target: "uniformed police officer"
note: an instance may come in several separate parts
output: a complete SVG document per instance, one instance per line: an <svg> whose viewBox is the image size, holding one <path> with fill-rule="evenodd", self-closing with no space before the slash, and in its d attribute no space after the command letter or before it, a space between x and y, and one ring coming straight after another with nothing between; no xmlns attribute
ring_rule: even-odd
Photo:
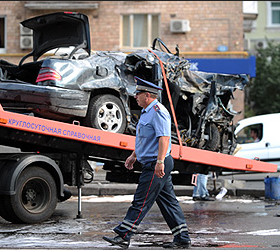
<svg viewBox="0 0 280 250"><path fill-rule="evenodd" d="M125 166L128 169L132 169L136 159L142 164L142 171L132 204L128 210L124 220L113 230L118 234L113 239L105 236L102 238L114 245L117 245L123 248L128 248L131 236L136 232L138 226L152 206L155 200L174 237L173 242L164 244L163 247L168 248L189 248L191 244L188 232L188 228L181 208L174 192L171 176L171 172L174 165L172 156L170 155L171 145L171 120L170 115L166 108L157 100L157 92L163 89L152 83L136 77L136 100L139 106L143 108L141 112L141 116L137 125L136 134L135 151L126 159Z"/></svg>

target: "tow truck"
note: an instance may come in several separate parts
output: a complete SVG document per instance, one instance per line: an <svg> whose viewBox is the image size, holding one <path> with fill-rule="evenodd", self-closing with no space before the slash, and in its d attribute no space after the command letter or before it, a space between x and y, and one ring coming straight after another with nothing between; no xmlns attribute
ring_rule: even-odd
<svg viewBox="0 0 280 250"><path fill-rule="evenodd" d="M85 183L85 171L90 168L88 161L96 161L104 163L104 168L107 172L107 180L127 183L136 182L141 170L140 164L136 164L134 170L125 169L124 162L134 149L135 136L110 132L82 126L77 121L71 124L33 116L29 114L22 114L4 110L0 103L0 145L19 148L20 152L6 153L0 153L0 216L13 223L38 223L48 219L53 213L56 208L57 202L66 200L69 196L65 189L65 185L78 187L78 212L77 217L81 217L81 190ZM210 171L220 172L224 170L235 171L277 172L277 165L260 161L247 159L225 154L184 146L180 144L172 144L172 153L175 163L174 171L172 175L174 184L191 185L193 173L206 173Z"/></svg>
<svg viewBox="0 0 280 250"><path fill-rule="evenodd" d="M81 217L81 188L93 178L93 172L88 161L95 161L104 163L103 167L107 172L106 180L113 182L137 183L142 168L139 163L134 164L134 169L129 171L124 166L124 162L134 149L135 135L123 134L121 130L112 132L90 127L86 127L76 120L71 123L56 120L52 111L70 110L74 106L83 107L84 111L88 104L84 102L80 106L81 92L78 86L73 89L68 89L74 83L68 80L62 84L54 82L57 75L47 71L53 67L46 66L40 71L42 63L50 60L37 61L38 58L51 49L67 46L75 46L66 61L67 66L77 50L84 48L90 58L90 42L88 18L84 14L65 12L59 12L31 18L22 22L25 27L33 29L33 50L22 58L18 66L2 60L1 83L0 126L0 145L18 148L17 152L0 153L0 216L13 223L39 223L49 218L55 210L57 202L66 200L71 196L65 186L76 186L78 190L78 213L77 217ZM195 173L207 173L211 171L220 172L224 170L237 171L277 172L277 165L236 157L226 153L219 153L182 144L181 137L173 105L176 98L179 106L178 95L172 99L164 66L160 57L168 61L172 58L183 67L190 64L186 61L172 54L160 39L155 39L153 46L153 50L141 51L129 57L127 69L136 71L140 70L140 65L144 65L141 74L149 74L152 79L163 80L177 133L178 142L172 142L172 153L175 163L175 167L172 175L174 184L191 185L195 182ZM197 74L199 81L206 77L203 81L208 83L212 79L208 103L209 109L208 115L212 120L212 107L219 100L222 112L228 112L221 99L214 98L216 91L216 80L230 80L226 89L230 88L231 80L224 76L202 74ZM190 108L197 114L202 111L201 117L204 121L199 122L203 134L197 130L194 135L212 139L204 123L207 120L203 111L204 100L198 92L198 106ZM106 82L107 71L101 72L103 68L98 63L96 67L90 67L90 73L82 72L80 76L96 75L96 79L102 79ZM31 102L30 108L35 112L12 112L5 104L5 100L10 104L20 105ZM191 73L182 75L182 67L177 67L182 79L187 77L197 88L196 78L189 77ZM168 54L154 49L156 41L167 50ZM225 129L222 134L223 141L227 147L229 136ZM22 64L29 56L33 56L33 62ZM116 77L113 88L124 80ZM89 99L90 92L83 92L84 101ZM121 75L118 70L111 72L117 76ZM111 88L112 82L108 81L105 85ZM238 78L238 82L243 86L243 80ZM187 109L180 116L186 117ZM74 94L78 102L73 104ZM124 90L123 84L116 89ZM35 113L42 109L48 112ZM79 35L73 33L74 26ZM181 106L189 107L182 101ZM184 99L189 99L184 91ZM123 100L129 95L125 92ZM78 75L73 75L74 82ZM114 65L113 70L120 68ZM42 116L50 112L50 116ZM87 179L87 173L92 177ZM174 92L177 86L173 85ZM88 86L96 86L92 83ZM222 99L228 100L228 96ZM79 62L83 62L83 58Z"/></svg>

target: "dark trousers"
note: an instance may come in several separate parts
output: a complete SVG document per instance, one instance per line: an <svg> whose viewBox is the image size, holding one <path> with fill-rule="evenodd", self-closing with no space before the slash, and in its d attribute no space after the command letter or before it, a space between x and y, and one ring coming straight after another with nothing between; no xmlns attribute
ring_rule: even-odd
<svg viewBox="0 0 280 250"><path fill-rule="evenodd" d="M155 167L156 161L155 161L142 165L142 172L140 176L138 186L134 195L134 199L131 206L129 208L123 222L114 229L114 231L126 240L129 240L136 231L138 226L152 206L156 200L156 202L174 237L174 241L189 241L188 228L180 205L175 195L171 176L171 172L174 166L173 158L169 156L165 158L165 176L162 178L158 178L155 174Z"/></svg>

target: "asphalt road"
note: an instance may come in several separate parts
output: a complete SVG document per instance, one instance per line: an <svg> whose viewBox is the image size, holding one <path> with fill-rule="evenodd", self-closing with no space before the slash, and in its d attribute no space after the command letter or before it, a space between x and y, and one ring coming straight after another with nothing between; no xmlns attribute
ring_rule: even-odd
<svg viewBox="0 0 280 250"><path fill-rule="evenodd" d="M132 199L132 195L123 195L119 196L83 196L82 203L82 218L77 219L77 211L78 205L76 196L65 202L59 203L55 212L50 219L42 223L34 225L23 224L19 225L9 223L0 218L0 249L99 249L119 249L102 240L102 235L113 236L112 229L121 222ZM192 249L219 249L223 248L238 249L280 249L280 206L278 201L269 201L247 197L225 197L221 201L203 202L193 202L190 196L178 196L181 205L188 223L190 235L192 242ZM154 205L141 224L137 233L132 239L130 249L162 249L162 242L172 241L172 236L156 205Z"/></svg>
<svg viewBox="0 0 280 250"><path fill-rule="evenodd" d="M264 199L264 191L265 187L263 181L267 174L258 174L252 176L246 175L222 176L218 177L217 187L224 186L228 187L228 192L222 200L209 202L191 201L192 187L180 186L174 186L187 221L192 242L192 249L216 249L227 248L239 250L244 249L280 249L280 201ZM102 250L119 249L102 240L102 235L113 236L112 229L121 222L131 201L136 185L132 184L123 184L109 183L105 181L105 172L99 169L96 173L93 183L87 185L83 188L82 207L82 218L77 218L78 210L78 204L74 189L74 196L65 202L59 203L55 212L50 219L42 223L34 225L24 224L18 225L9 223L0 217L0 249L43 249L47 250L68 249L98 249ZM162 242L172 241L172 236L157 206L155 204L141 224L137 233L132 239L130 249L145 249L149 250L162 249ZM210 189L214 187L211 178L208 183ZM274 172L270 177L279 175Z"/></svg>

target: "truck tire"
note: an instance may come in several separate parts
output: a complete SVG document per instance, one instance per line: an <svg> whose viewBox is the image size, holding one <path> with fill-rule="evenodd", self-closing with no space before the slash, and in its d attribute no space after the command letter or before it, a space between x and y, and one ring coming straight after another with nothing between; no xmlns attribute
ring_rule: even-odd
<svg viewBox="0 0 280 250"><path fill-rule="evenodd" d="M56 207L57 203L57 191L56 184L53 178L49 172L42 168L33 166L27 168L20 174L15 190L16 190L15 195L8 196L6 195L0 197L0 213L3 218L13 223L38 223L43 221L49 218L53 213Z"/></svg>
<svg viewBox="0 0 280 250"><path fill-rule="evenodd" d="M120 99L113 95L106 94L104 95L98 95L92 98L89 103L88 110L87 114L84 120L84 124L87 126L103 130L103 131L107 131L119 133L124 133L126 126L126 116L125 111Z"/></svg>

